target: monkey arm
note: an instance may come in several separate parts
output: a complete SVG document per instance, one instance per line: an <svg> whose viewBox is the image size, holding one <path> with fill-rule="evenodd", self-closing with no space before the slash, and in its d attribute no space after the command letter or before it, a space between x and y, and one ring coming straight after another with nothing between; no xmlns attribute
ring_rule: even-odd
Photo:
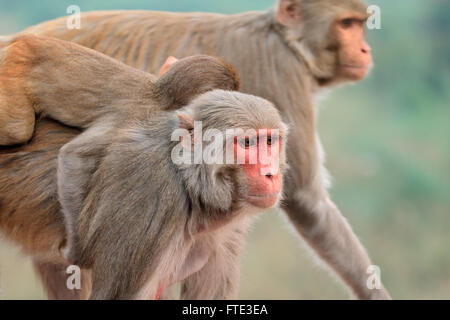
<svg viewBox="0 0 450 320"><path fill-rule="evenodd" d="M289 218L301 235L323 260L327 262L330 266L351 289L358 299L390 299L388 292L383 288L370 290L367 285L367 281L370 275L367 273L368 267L372 264L364 248L339 210L336 206L330 199L326 190L321 187L311 186L305 189L295 188L288 188L288 190L297 190L283 201L283 207Z"/></svg>
<svg viewBox="0 0 450 320"><path fill-rule="evenodd" d="M155 297L159 285L168 283L170 274L176 273L178 265L184 261L186 249L182 246L187 216L185 192L177 177L173 177L167 170L171 170L169 161L163 161L159 157L167 157L166 153L153 150L158 145L138 129L130 131L119 127L104 120L100 123L94 125L84 133L62 148L59 156L58 175L58 191L69 233L69 257L81 267L92 269L93 285L90 299L129 299L142 297ZM113 128L114 132L110 132L107 128Z"/></svg>
<svg viewBox="0 0 450 320"><path fill-rule="evenodd" d="M82 210L84 201L86 197L93 175L97 169L108 145L110 144L113 133L111 132L114 127L111 119L104 119L101 123L92 127L72 140L61 148L58 157L57 181L59 201L63 212L67 235L67 242L63 252L64 257L71 263L76 263L80 256L78 226L79 215Z"/></svg>

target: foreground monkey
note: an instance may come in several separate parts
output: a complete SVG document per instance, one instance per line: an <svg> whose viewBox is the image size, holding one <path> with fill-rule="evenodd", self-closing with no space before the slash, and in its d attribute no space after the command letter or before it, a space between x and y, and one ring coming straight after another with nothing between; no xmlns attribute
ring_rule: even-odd
<svg viewBox="0 0 450 320"><path fill-rule="evenodd" d="M371 290L367 287L367 269L372 263L349 225L330 198L327 189L327 172L324 166L324 156L316 128L317 110L314 99L322 90L336 84L362 80L369 71L372 64L371 50L365 39L364 23L368 16L367 6L363 0L277 0L275 8L264 12L250 12L234 15L225 15L205 13L172 13L135 11L91 12L82 14L80 31L66 29L67 16L29 28L24 32L56 37L81 44L106 54L134 67L150 72L156 73L167 56L184 57L199 53L220 56L232 64L240 74L243 92L263 97L274 103L290 126L292 138L287 148L288 162L291 168L287 175L285 201L281 204L293 224L306 241L352 290L357 297L363 299L375 299L390 298L385 289Z"/></svg>
<svg viewBox="0 0 450 320"><path fill-rule="evenodd" d="M270 152L275 141L285 143L285 129L274 107L264 100L242 94L223 91L212 91L201 96L179 113L147 114L147 110L128 110L114 119L97 124L61 149L58 168L58 184L60 199L72 240L69 255L77 265L92 270L93 285L91 299L121 299L155 297L158 287L166 288L175 283L183 281L182 299L224 299L237 298L239 263L239 254L251 213L274 206L279 199L281 190L281 173L284 167L284 157L276 152L271 153L271 157L281 156L279 167L271 163L265 167L259 163L252 165L210 165L204 164L175 166L171 160L171 153L177 142L170 142L171 133L180 127L192 132L194 121L201 121L204 129L213 128L223 132L229 128L257 129L257 136L246 138L258 140L259 144L251 145L244 138L231 141L233 149L242 149L247 157L251 148L266 146ZM282 135L269 138L260 129L279 130ZM261 176L260 169L269 169Z"/></svg>
<svg viewBox="0 0 450 320"><path fill-rule="evenodd" d="M14 43L27 47L52 49L80 59L66 60L61 54L49 55L43 62L32 54L22 56L22 65L31 65L33 96L43 110L68 110L73 102L85 107L85 115L90 115L88 129L78 135L79 130L66 128L49 120L38 120L35 136L28 145L0 149L0 228L6 236L20 245L37 260L37 268L47 283L50 296L63 297L66 282L61 272L68 263L75 263L85 270L82 296L97 299L156 298L159 289L163 291L175 283L182 283L181 299L228 299L237 297L240 251L252 214L275 205L281 197L282 176L285 166L286 127L273 105L266 100L236 92L210 89L216 87L237 86L238 81L231 69L219 60L208 57L195 57L176 63L159 80L82 47L53 39L26 37ZM227 129L254 129L254 134L233 136L222 142L220 152L228 152L244 161L222 164L175 164L171 157L175 148L196 145L194 121L202 122L204 134L209 128L223 132ZM119 71L124 86L135 84L136 90L112 87L106 92L100 80ZM73 77L71 82L52 82L52 75L80 69L78 77ZM252 152L258 154L267 153L267 162L248 163ZM171 141L172 133L179 128L187 130L181 142ZM198 71L208 75L196 81L198 92L189 81ZM20 95L24 88L18 86L11 88L11 94ZM73 92L77 102L70 101L62 92ZM187 105L179 111L179 104L186 100Z"/></svg>

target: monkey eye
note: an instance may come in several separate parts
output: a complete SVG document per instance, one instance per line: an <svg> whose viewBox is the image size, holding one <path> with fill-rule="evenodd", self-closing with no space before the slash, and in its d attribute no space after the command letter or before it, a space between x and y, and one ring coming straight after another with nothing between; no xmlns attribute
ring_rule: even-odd
<svg viewBox="0 0 450 320"><path fill-rule="evenodd" d="M267 137L267 145L272 146L272 145L277 143L279 139L279 136L275 136L275 135L273 136L271 135Z"/></svg>
<svg viewBox="0 0 450 320"><path fill-rule="evenodd" d="M257 143L257 138L255 137L244 137L246 138L239 139L238 142L240 146L247 149L256 145Z"/></svg>
<svg viewBox="0 0 450 320"><path fill-rule="evenodd" d="M349 28L353 25L354 21L354 19L352 18L348 18L341 20L341 22L340 23L343 28Z"/></svg>
<svg viewBox="0 0 450 320"><path fill-rule="evenodd" d="M367 19L353 18L347 18L340 21L340 24L343 29L347 29L352 27L356 25L359 26L363 26Z"/></svg>

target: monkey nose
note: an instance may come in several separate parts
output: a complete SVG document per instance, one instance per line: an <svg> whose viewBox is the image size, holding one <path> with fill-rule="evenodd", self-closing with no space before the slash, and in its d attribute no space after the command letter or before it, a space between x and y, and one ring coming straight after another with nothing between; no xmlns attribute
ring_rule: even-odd
<svg viewBox="0 0 450 320"><path fill-rule="evenodd" d="M268 165L261 165L259 169L259 173L261 177L264 177L268 179L273 179L278 173L279 168L277 163L272 163Z"/></svg>
<svg viewBox="0 0 450 320"><path fill-rule="evenodd" d="M372 50L369 44L365 42L364 42L361 49L362 53L371 53Z"/></svg>

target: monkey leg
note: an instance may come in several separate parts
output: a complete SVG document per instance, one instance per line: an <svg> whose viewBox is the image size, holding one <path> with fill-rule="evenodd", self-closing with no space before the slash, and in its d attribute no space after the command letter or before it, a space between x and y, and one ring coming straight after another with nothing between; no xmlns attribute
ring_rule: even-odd
<svg viewBox="0 0 450 320"><path fill-rule="evenodd" d="M35 123L35 111L24 96L12 93L4 87L2 87L3 82L0 75L0 144L5 146L25 143L30 140L34 131Z"/></svg>
<svg viewBox="0 0 450 320"><path fill-rule="evenodd" d="M89 272L85 270L81 270L81 286L80 290L76 289L69 289L67 285L67 280L70 275L66 273L67 265L38 261L38 260L33 261L35 271L39 277L47 294L49 300L86 300L89 296L91 288L91 284Z"/></svg>
<svg viewBox="0 0 450 320"><path fill-rule="evenodd" d="M24 66L10 58L10 55L7 56L7 48L1 48L6 46L9 42L0 40L0 145L13 145L27 142L31 137L34 131L35 119L35 112L25 93L24 86Z"/></svg>
<svg viewBox="0 0 450 320"><path fill-rule="evenodd" d="M144 97L151 89L156 78L127 66L97 52L71 43L49 38L42 38L29 35L13 38L5 48L7 42L0 40L0 145L12 145L27 142L34 132L35 118L35 113L58 121L71 126L82 128L89 127L93 122L109 113L115 113L116 107L112 106L118 101L131 105L148 104ZM65 59L70 56L76 56L78 59Z"/></svg>

